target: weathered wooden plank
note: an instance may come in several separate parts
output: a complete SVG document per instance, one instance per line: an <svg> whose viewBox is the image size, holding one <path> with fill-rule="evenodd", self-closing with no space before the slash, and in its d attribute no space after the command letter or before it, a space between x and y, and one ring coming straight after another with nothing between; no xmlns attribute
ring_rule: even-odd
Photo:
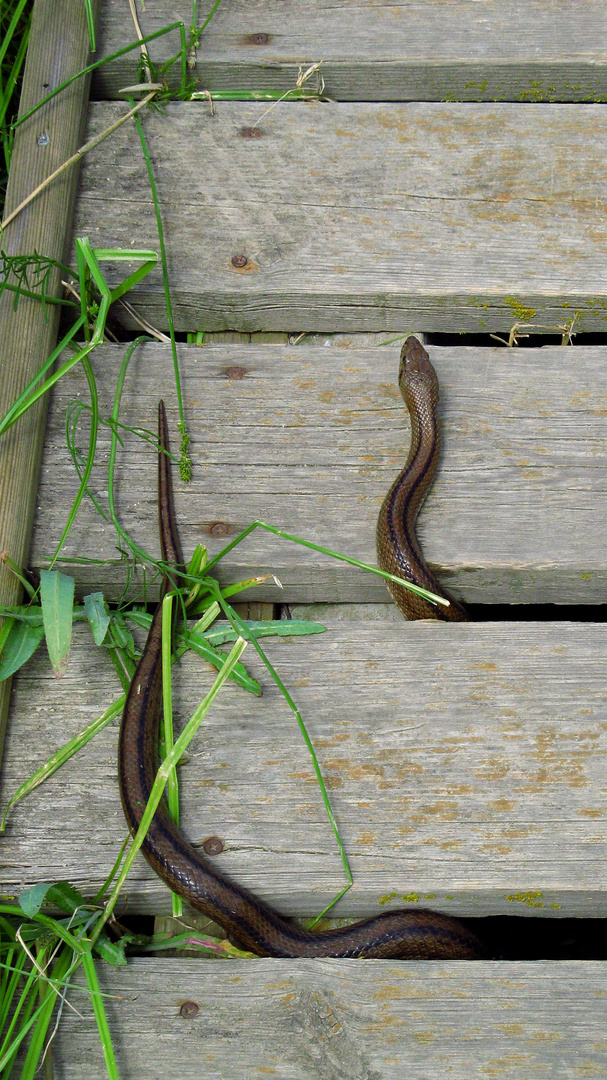
<svg viewBox="0 0 607 1080"><path fill-rule="evenodd" d="M607 91L603 56L595 47L607 30L605 7L599 0L585 0L573 9L569 0L548 3L523 0L463 0L408 3L404 5L347 0L293 0L287 5L279 0L235 0L219 7L202 39L188 73L200 88L237 91L249 90L285 92L296 84L300 69L320 60L326 93L335 100L512 100L524 102L543 100L603 100ZM108 0L103 6L100 55L110 55L135 36L121 0ZM143 33L150 34L180 18L189 27L192 9L186 0L165 0L138 10ZM98 72L94 89L99 96L113 96L135 78L136 53L132 53ZM149 45L153 62L162 63L180 48L176 32ZM171 86L177 86L179 71L177 64L168 74ZM207 13L199 8L198 25Z"/></svg>
<svg viewBox="0 0 607 1080"><path fill-rule="evenodd" d="M364 608L355 622L328 621L328 633L289 642L268 641L267 651L298 703L317 751L356 882L334 913L356 917L411 902L462 915L604 916L607 912L604 869L607 852L605 839L607 727L604 708L607 625L562 623L439 624L365 620ZM229 685L211 710L180 771L183 828L196 844L215 834L225 842L217 866L290 914L309 916L320 911L341 886L341 866L307 753L289 709L250 648L243 659L263 685L263 699L243 698L244 691ZM89 895L97 890L112 866L126 831L116 782L116 723L14 810L3 846L0 892L12 894L39 880L69 879ZM88 630L78 625L67 674L57 683L42 652L16 678L1 803L59 746L102 712L120 691L109 659L91 646ZM171 901L165 887L140 858L129 875L128 911L168 912ZM202 661L185 660L176 676L176 716L189 717L213 678Z"/></svg>
<svg viewBox="0 0 607 1080"><path fill-rule="evenodd" d="M5 218L79 147L84 127L89 84L86 79L76 83L23 124L15 134L5 208ZM37 0L34 6L20 105L21 116L85 65L89 50L86 17L81 0ZM39 402L0 442L0 546L19 567L26 563L34 512L35 498L45 425L46 402ZM55 345L59 311L50 303L44 309L38 301L22 297L14 311L15 294L6 289L0 297L0 418L4 415L38 371ZM2 231L2 252L8 256L28 256L60 261L64 259L76 189L77 169L63 175ZM20 584L0 559L0 605L10 605L19 601ZM0 756L1 760L11 681L0 683ZM45 287L48 297L56 297L60 286L60 270L51 268ZM30 268L29 282L36 280L36 271ZM8 284L15 285L15 277L9 273ZM92 9L96 14L97 0L93 0ZM71 29L66 41L65 26Z"/></svg>
<svg viewBox="0 0 607 1080"><path fill-rule="evenodd" d="M248 1080L252 1075L269 1074L285 1080L321 1077L325 1080L391 1080L396 1077L426 1080L446 1073L455 1080L467 1080L474 1075L499 1076L505 1080L525 1080L536 1075L568 1080L573 1076L604 1077L607 1022L604 963L427 963L375 961L236 961L229 964L200 961L135 959L127 968L98 968L115 1043L120 1076L125 1080L143 1077L162 1080L178 1066L179 1080L198 1080L202 1074L210 1080ZM72 995L79 1012L64 1010L59 1033L53 1045L56 1080L79 1080L85 1074L93 1080L106 1076L92 1012L76 994ZM197 1002L200 1011L190 1020L179 1014L185 1001Z"/></svg>
<svg viewBox="0 0 607 1080"><path fill-rule="evenodd" d="M605 599L606 557L603 526L607 515L607 369L605 348L458 349L430 348L439 375L444 436L441 470L419 521L419 535L429 561L464 601L486 603L602 603ZM381 501L405 459L409 442L408 419L397 384L399 343L383 348L244 346L179 348L195 472L187 486L176 480L177 516L186 553L202 541L213 556L240 530L259 517L300 536L366 561L375 562L375 525ZM275 572L284 587L280 592L271 581L251 595L267 601L390 601L382 580L258 530L219 565L222 582L246 579L258 572ZM71 397L87 397L85 380L74 371L57 389L51 408L31 561L39 569L61 535L78 481L65 445L64 410ZM118 460L117 497L121 522L138 543L157 555L156 460L151 447L124 432L125 446ZM63 554L109 561L107 565L71 565L81 591L99 587L115 598L127 582L125 564L120 562L114 531L88 502L84 503ZM154 428L158 400L173 382L169 348L154 343L136 351L123 400L123 424ZM107 346L97 353L102 415L108 415L123 348ZM99 467L93 475L92 490L106 506L109 429L103 428L99 437ZM130 592L141 588L141 573L137 575ZM80 446L87 446L88 433L80 432ZM172 431L176 434L176 412L171 408Z"/></svg>
<svg viewBox="0 0 607 1080"><path fill-rule="evenodd" d="M261 138L242 137L260 119L262 105L220 103L212 117L206 103L171 103L165 114L151 113L143 120L158 183L168 253L176 327L181 330L399 330L412 325L423 330L503 330L530 319L553 326L576 318L576 330L604 329L607 313L604 256L607 228L601 208L607 195L604 162L607 151L607 117L601 105L363 104L281 104L260 122ZM135 127L125 126L84 162L73 235L88 234L97 246L157 246L156 223L144 164ZM130 294L145 315L160 328L167 325L160 271L156 271ZM124 111L126 105L96 102L89 111L89 135L94 135Z"/></svg>

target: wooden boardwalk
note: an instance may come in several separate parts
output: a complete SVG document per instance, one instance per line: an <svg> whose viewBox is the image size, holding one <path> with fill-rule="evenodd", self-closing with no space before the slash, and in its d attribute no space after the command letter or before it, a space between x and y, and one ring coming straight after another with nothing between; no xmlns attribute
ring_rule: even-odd
<svg viewBox="0 0 607 1080"><path fill-rule="evenodd" d="M207 101L169 104L166 115L148 115L144 122L163 206L177 330L329 330L403 332L403 328L451 332L509 330L515 321L559 325L575 317L577 331L604 330L607 325L607 298L603 254L606 238L607 181L602 177L607 148L607 119L601 105L390 103L282 103L267 114L265 104L218 103L212 117ZM134 235L140 247L157 244L153 202L146 190L145 161L135 150L134 133L125 125L99 155L85 159L73 235L89 235L94 245L130 247ZM130 295L156 325L167 326L160 270ZM125 106L101 101L90 106L89 133L97 135L122 113Z"/></svg>
<svg viewBox="0 0 607 1080"><path fill-rule="evenodd" d="M235 101L178 101L144 117L163 216L176 327L181 332L210 331L206 346L178 345L194 472L189 485L176 481L177 515L186 555L203 542L211 555L256 517L359 559L374 561L374 525L383 496L407 453L408 427L396 380L400 342L385 343L407 332L509 332L515 323L606 332L607 68L596 46L607 28L604 4L483 0L394 5L333 0L224 0L199 43L191 73L213 92L288 90L316 62L330 101ZM356 918L406 904L431 906L460 917L606 918L607 628L600 622L404 623L379 579L258 531L218 567L222 584L267 572L277 576L247 595L317 618L328 630L312 638L268 643L268 652L298 702L318 754L356 882L334 914ZM595 961L517 963L499 957L491 963L137 959L123 969L101 969L121 1078L275 1075L283 1079L501 1076L607 1077L604 965ZM494 345L428 347L440 379L444 456L418 528L428 560L456 596L472 604L604 604L607 563L607 345L509 349ZM210 712L181 770L183 830L197 843L218 834L225 845L216 865L290 916L315 915L341 887L341 867L307 753L282 699L248 649L244 660L264 686L261 700L229 685ZM116 775L115 724L15 809L2 845L0 892L11 895L40 880L66 879L92 895L113 865L125 833ZM76 626L68 671L58 683L41 651L14 681L0 803L61 743L82 729L121 693L114 670L83 627ZM148 183L135 127L127 124L84 161L70 234L104 247L159 247ZM66 406L87 396L79 368L58 384L50 402L29 564L39 570L55 548L78 483L65 443ZM155 458L149 447L127 434L116 470L120 520L143 548L157 553ZM127 584L114 530L84 503L64 554L102 559L99 565L68 564L80 596L97 589L116 600ZM136 349L124 390L122 423L153 428L158 398L166 397L173 440L178 437L170 347L154 341ZM62 1023L55 1052L56 1079L106 1075L93 1019L69 1014ZM88 115L88 137L127 111L117 91L136 80L136 52L96 72ZM129 913L167 915L171 898L141 859L127 880ZM100 57L135 37L123 0L99 0ZM176 712L188 716L212 681L210 668L187 656L176 679ZM94 354L102 416L108 415L124 347L107 343ZM168 329L160 276L154 272L128 298L161 331ZM192 15L189 2L138 5L143 34ZM91 490L107 497L108 431L102 428ZM176 33L149 45L156 63L175 52ZM184 1000L198 1003L195 1018L179 1015Z"/></svg>

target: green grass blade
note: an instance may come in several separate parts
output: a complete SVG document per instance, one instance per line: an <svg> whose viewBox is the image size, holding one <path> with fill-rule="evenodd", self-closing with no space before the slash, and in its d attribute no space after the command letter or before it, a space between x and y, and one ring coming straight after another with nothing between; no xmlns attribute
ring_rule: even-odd
<svg viewBox="0 0 607 1080"><path fill-rule="evenodd" d="M53 984L48 982L39 984L46 987L42 1004L38 1011L38 1015L20 1076L20 1080L34 1080L43 1051L50 1024L58 995L58 991ZM64 945L53 967L52 974L53 981L60 983L66 976L72 962L72 949Z"/></svg>
<svg viewBox="0 0 607 1080"><path fill-rule="evenodd" d="M128 630L124 617L119 613L113 612L110 617L110 623L108 633L104 645L108 650L113 664L124 691L127 692L135 672L140 653L135 648L133 637Z"/></svg>
<svg viewBox="0 0 607 1080"><path fill-rule="evenodd" d="M289 541L334 558L360 569L365 570L383 578L394 582L407 588L426 599L430 602L448 607L450 603L446 599L420 587L407 580L388 573L372 565L342 554L326 547L303 539L257 519L239 534L212 559L207 563L207 572L212 567L256 528L261 528L273 534Z"/></svg>
<svg viewBox="0 0 607 1080"><path fill-rule="evenodd" d="M24 412L64 374L79 361L80 355L75 356L46 382L43 387L35 391L37 385L46 372L52 368L58 358L69 344L84 322L84 317L80 316L51 354L24 390L10 408L0 422L0 435L9 429Z"/></svg>
<svg viewBox="0 0 607 1080"><path fill-rule="evenodd" d="M248 89L242 89L210 91L211 99L221 101L242 101L265 102L291 101L295 100L302 101L322 100L323 95L314 90L294 87L286 92L276 91L256 91ZM190 100L208 101L208 92L195 91L190 94Z"/></svg>
<svg viewBox="0 0 607 1080"><path fill-rule="evenodd" d="M30 25L29 22L23 34L18 49L5 85L2 89L2 95L0 99L0 127L2 127L5 121L6 115L13 99L13 95L24 63L29 39ZM10 163L10 148L9 151L7 165L7 170Z"/></svg>
<svg viewBox="0 0 607 1080"><path fill-rule="evenodd" d="M83 956L82 964L85 975L104 1056L108 1080L119 1080L119 1076L114 1055L110 1032L103 1002L103 997L99 985L94 961L90 952L86 951Z"/></svg>
<svg viewBox="0 0 607 1080"><path fill-rule="evenodd" d="M216 597L233 627L241 635L241 639L250 641L276 684L294 715L301 734L309 753L330 824L334 833L348 882L351 884L353 880L348 860L328 796L317 756L298 707L275 669L254 636L250 636L246 625L229 604L225 601L218 586L216 586ZM336 902L337 898L332 903Z"/></svg>
<svg viewBox="0 0 607 1080"><path fill-rule="evenodd" d="M220 608L216 601L214 601L206 610L200 619L195 624L189 632L202 635L207 628L212 624L221 612Z"/></svg>
<svg viewBox="0 0 607 1080"><path fill-rule="evenodd" d="M215 668L221 670L226 659L226 654L221 652L208 642L205 636L194 630L184 632L182 644L178 640L176 652L178 657L182 656L188 647L192 649ZM261 696L262 692L260 684L248 672L243 663L236 663L231 674L231 679L238 685L257 696ZM137 625L148 631L153 617L148 612L129 612L128 618Z"/></svg>
<svg viewBox="0 0 607 1080"><path fill-rule="evenodd" d="M14 1011L9 1025L0 1046L0 1075L3 1080L10 1075L19 1047L36 1020L36 1014L32 1016L37 997L37 979L35 973L30 971L27 975L18 1000L14 1006ZM11 988L11 1005L19 986L14 984ZM19 966L25 977L23 969L27 958L25 952L21 950L23 961Z"/></svg>
<svg viewBox="0 0 607 1080"><path fill-rule="evenodd" d="M330 902L307 926L306 929L311 930L335 905L345 894L352 887L353 881L349 881L343 888Z"/></svg>
<svg viewBox="0 0 607 1080"><path fill-rule="evenodd" d="M122 844L115 862L106 879L98 891L93 899L94 904L100 904L105 896L110 887L112 882L117 874L125 852L130 840L130 836L128 833Z"/></svg>
<svg viewBox="0 0 607 1080"><path fill-rule="evenodd" d="M108 919L114 907L120 891L151 822L163 794L170 771L177 763L182 756L220 690L246 646L246 641L240 637L226 658L224 666L217 676L211 688L195 711L169 753L159 767L142 820L124 862L111 896L106 905L103 919L98 925L91 938L92 946L101 931L103 923Z"/></svg>
<svg viewBox="0 0 607 1080"><path fill-rule="evenodd" d="M126 699L126 694L123 694L98 717L79 734L54 753L41 767L18 788L8 801L0 827L0 832L4 832L7 819L11 810L18 802L51 776L70 758L122 712Z"/></svg>
<svg viewBox="0 0 607 1080"><path fill-rule="evenodd" d="M180 21L176 21L161 29L132 42L108 56L94 62L82 69L59 85L17 120L13 126L14 130L27 120L46 104L74 82L90 73L106 63L110 63L131 51L140 49L141 45L148 43L174 30L178 30L184 24Z"/></svg>
<svg viewBox="0 0 607 1080"><path fill-rule="evenodd" d="M52 559L47 570L52 570L70 531L83 498L88 488L88 483L94 462L97 441L98 427L98 400L96 383L88 356L82 359L82 366L86 376L91 400L91 417L88 454L77 494L68 516L66 523Z"/></svg>
<svg viewBox="0 0 607 1080"><path fill-rule="evenodd" d="M4 564L17 578L21 584L24 590L31 599L33 599L37 591L30 583L18 565L14 563L6 551L0 555L0 559Z"/></svg>
<svg viewBox="0 0 607 1080"><path fill-rule="evenodd" d="M11 20L0 43L0 65L3 63L6 53L10 46L19 22L28 0L19 0Z"/></svg>
<svg viewBox="0 0 607 1080"><path fill-rule="evenodd" d="M212 7L209 13L199 29L197 33L201 34L209 23L220 5L221 0L216 0Z"/></svg>
<svg viewBox="0 0 607 1080"><path fill-rule="evenodd" d="M256 639L261 637L272 636L287 637L308 635L326 632L327 628L321 624L309 621L285 619L281 620L255 621L242 620L251 634ZM231 628L218 628L206 633L205 637L208 642L216 646L226 642L234 641L237 635L236 631Z"/></svg>
<svg viewBox="0 0 607 1080"><path fill-rule="evenodd" d="M87 22L89 36L90 48L91 53L97 52L96 51L95 24L91 1L92 0L84 0Z"/></svg>
<svg viewBox="0 0 607 1080"><path fill-rule="evenodd" d="M186 644L213 666L221 672L226 661L226 654L217 650L197 634L193 636L186 632L185 639ZM231 673L232 680L242 688L257 696L262 696L262 690L258 681L252 677L242 663L236 663Z"/></svg>

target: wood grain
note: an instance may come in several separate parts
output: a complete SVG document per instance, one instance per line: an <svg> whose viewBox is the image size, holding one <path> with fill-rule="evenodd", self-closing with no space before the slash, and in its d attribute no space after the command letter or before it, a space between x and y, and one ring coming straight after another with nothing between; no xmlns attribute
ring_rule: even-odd
<svg viewBox="0 0 607 1080"><path fill-rule="evenodd" d="M606 1007L603 966L599 963L432 963L331 960L186 961L136 958L125 968L98 967L116 1050L119 1073L124 1080L141 1077L163 1080L179 1061L179 1080L199 1080L202 1067L208 1080L249 1080L250 1076L269 1075L284 1080L321 1077L325 1080L391 1080L395 1077L427 1080L447 1073L454 1080L468 1080L473 1075L497 1075L504 1080L526 1080L535 1074L566 1080L580 1073L595 1080L604 1077ZM104 1080L106 1072L91 1009L83 1020L66 1008L54 1047L56 1080ZM180 1008L185 1001L197 1003L200 1011L192 1020L180 1016ZM84 1008L80 994L72 998Z"/></svg>
<svg viewBox="0 0 607 1080"><path fill-rule="evenodd" d="M478 603L604 603L607 565L603 528L607 513L607 353L603 347L523 349L430 348L441 386L443 449L439 474L419 521L419 535L428 560L458 598ZM179 347L195 473L189 485L176 480L177 518L186 555L201 541L213 557L244 527L259 518L306 539L375 564L375 526L381 501L405 460L409 443L408 417L397 385L399 342L386 346L342 347L338 345ZM284 586L280 591L271 580L248 596L270 602L321 601L390 601L382 580L258 530L218 566L221 582L244 580L257 573L274 572ZM88 401L85 379L75 371L58 385L50 412L31 561L37 570L58 541L79 482L65 446L65 410L70 398ZM155 454L152 448L123 431L124 449L119 452L116 492L120 522L143 548L158 557ZM87 500L82 506L63 555L108 561L106 565L67 564L81 592L101 588L116 599L128 580L114 531ZM174 447L177 443L177 413L171 400L172 368L169 348L156 343L136 350L124 390L122 423L154 429L158 398L167 399ZM123 349L107 345L96 354L102 416L108 416ZM107 507L108 428L99 435L99 465L92 477L92 491ZM144 585L140 567L130 589L132 595ZM79 428L78 445L86 450L89 433Z"/></svg>
<svg viewBox="0 0 607 1080"><path fill-rule="evenodd" d="M79 80L16 130L5 209L6 216L79 147L83 133L88 95L88 80ZM89 53L86 19L82 0L37 0L34 9L20 105L20 116L85 65ZM31 532L46 415L46 401L41 401L0 440L0 546L19 567L26 563ZM58 322L58 308L22 297L14 310L14 294L5 289L0 299L0 418L3 416L40 368L55 345ZM28 255L63 261L74 205L77 171L67 172L30 205L3 231L2 248L7 255ZM19 601L20 584L0 560L0 605L10 605ZM10 687L10 681L0 684L0 754L1 758ZM49 297L57 296L60 289L60 272L53 269L45 286ZM36 274L30 270L29 281L35 280ZM65 28L68 24L71 30L66 39Z"/></svg>
<svg viewBox="0 0 607 1080"><path fill-rule="evenodd" d="M572 7L568 0L474 0L425 0L399 5L368 0L289 0L235 0L218 8L201 40L188 75L197 81L197 87L224 90L286 91L294 87L301 69L321 60L326 94L336 100L511 100L523 102L543 100L604 100L607 89L603 56L595 47L607 29L604 5L598 0L585 0ZM107 0L102 9L100 55L109 55L135 37L121 0ZM190 26L192 9L187 0L159 0L138 9L142 31L148 35L180 18ZM133 52L96 73L95 92L100 97L115 97L119 88L134 81L137 53ZM149 44L152 59L160 65L179 49L179 35L174 32ZM168 73L169 85L177 87L179 72L177 64ZM207 16L199 7L198 26Z"/></svg>
<svg viewBox="0 0 607 1080"><path fill-rule="evenodd" d="M360 917L413 903L461 915L606 916L605 842L607 726L604 716L606 624L539 623L434 624L368 620L360 607L355 621L326 620L327 633L288 642L267 639L264 646L296 700L316 748L356 883L341 901L335 915ZM180 774L183 829L196 844L218 835L226 846L215 865L290 915L310 916L321 911L342 885L343 873L307 752L290 711L251 649L242 658L263 685L263 697L254 699L235 686L225 687L189 750ZM111 869L126 831L116 782L116 722L14 810L5 840L0 892L12 895L39 880L69 879L90 896ZM92 646L89 631L78 624L67 674L58 683L42 649L16 679L0 804L52 753L100 714L120 693L110 659ZM124 896L130 912L169 913L170 893L142 859L136 860ZM175 714L186 721L213 679L203 660L185 659L175 677Z"/></svg>
<svg viewBox="0 0 607 1080"><path fill-rule="evenodd" d="M176 327L181 331L208 330L356 331L408 329L462 331L502 330L531 321L554 327L575 318L576 331L606 328L607 296L604 273L607 117L600 105L559 105L282 103L261 121L262 104L220 103L212 117L206 103L170 103L165 114L149 113L143 123L154 165L164 225ZM108 144L86 156L74 224L74 236L89 235L94 246L158 246L156 223L137 132L126 124ZM159 329L168 324L159 269L129 294ZM89 112L89 138L111 123L125 107L116 103L93 103ZM260 122L261 138L247 138L241 133ZM233 264L233 257L246 257L244 268Z"/></svg>

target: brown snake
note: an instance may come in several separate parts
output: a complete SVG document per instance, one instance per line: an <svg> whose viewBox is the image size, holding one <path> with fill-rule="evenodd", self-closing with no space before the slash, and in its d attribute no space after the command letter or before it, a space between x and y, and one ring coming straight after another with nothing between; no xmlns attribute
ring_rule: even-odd
<svg viewBox="0 0 607 1080"><path fill-rule="evenodd" d="M416 338L411 336L406 341L401 352L398 383L410 416L411 428L411 446L405 466L391 487L381 507L377 524L376 543L379 566L382 570L409 580L422 587L449 600L451 606L434 605L410 590L395 583L386 582L388 588L402 612L409 619L435 618L450 621L468 621L466 611L438 583L426 565L415 532L415 521L434 479L440 452L440 430L437 413L439 388L437 376L426 351Z"/></svg>
<svg viewBox="0 0 607 1080"><path fill-rule="evenodd" d="M483 949L476 937L457 920L426 910L398 910L384 913L349 926L320 933L310 932L297 926L244 889L227 879L189 842L172 819L163 798L143 842L142 853L158 875L195 908L217 922L238 945L260 956L440 959L471 959L483 956ZM124 813L132 835L137 831L158 768L157 741L162 709L161 662L161 601L156 609L145 646L127 696L119 738L119 779ZM183 561L175 524L169 458L162 451L159 455L159 516L162 560L181 568ZM162 448L169 447L164 405L159 403L159 441ZM169 585L165 579L161 600Z"/></svg>

